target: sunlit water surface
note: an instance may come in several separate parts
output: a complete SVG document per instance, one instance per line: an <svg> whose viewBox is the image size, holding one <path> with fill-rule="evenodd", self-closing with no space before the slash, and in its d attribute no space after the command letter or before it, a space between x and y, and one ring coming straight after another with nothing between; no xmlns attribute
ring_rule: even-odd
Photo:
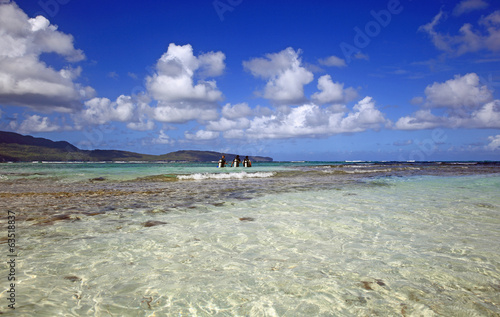
<svg viewBox="0 0 500 317"><path fill-rule="evenodd" d="M17 219L16 310L7 309L7 279L2 279L1 312L21 316L447 316L498 316L500 312L500 179L499 166L387 164L305 164L275 163L249 169L216 169L210 163L172 166L159 164L127 164L118 167L106 164L99 167L65 164L49 167L33 164L1 166L2 224L6 222L7 209L16 212Z"/></svg>

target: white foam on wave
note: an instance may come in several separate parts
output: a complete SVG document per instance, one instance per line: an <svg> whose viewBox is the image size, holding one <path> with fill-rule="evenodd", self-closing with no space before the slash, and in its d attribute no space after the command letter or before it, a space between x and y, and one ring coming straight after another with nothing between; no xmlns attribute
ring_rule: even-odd
<svg viewBox="0 0 500 317"><path fill-rule="evenodd" d="M196 180L219 179L234 179L255 178L266 178L274 176L276 174L273 172L257 172L253 173L241 172L235 173L198 173L187 175L180 175L176 177L180 180Z"/></svg>
<svg viewBox="0 0 500 317"><path fill-rule="evenodd" d="M387 168L389 169L380 169L362 170L358 169L350 170L346 170L345 172L350 174L363 173L370 173L385 172L389 172L393 170L394 169Z"/></svg>

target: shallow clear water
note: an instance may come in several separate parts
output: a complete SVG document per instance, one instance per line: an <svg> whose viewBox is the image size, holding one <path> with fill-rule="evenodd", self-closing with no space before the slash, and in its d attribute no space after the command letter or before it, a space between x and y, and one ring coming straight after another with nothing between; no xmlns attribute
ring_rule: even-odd
<svg viewBox="0 0 500 317"><path fill-rule="evenodd" d="M19 235L16 274L16 316L27 316L378 316L498 316L500 312L500 177L498 165L476 166L443 164L285 164L273 163L250 169L222 170L206 165L177 167L163 166L165 174L155 174L156 165L119 167L120 172L104 164L100 172L74 169L74 173L86 174L82 178L42 169L34 171L24 166L25 174L14 178L13 166L2 165L0 170L7 179L1 181L2 209L16 212ZM0 295L1 312L11 314L6 304L7 282L4 278ZM33 173L44 173L41 179L32 178Z"/></svg>
<svg viewBox="0 0 500 317"><path fill-rule="evenodd" d="M240 172L246 170L242 168L215 168L218 163L117 163L93 162L91 163L18 163L4 164L0 170L0 182L29 179L40 180L49 179L63 183L83 181L104 176L108 181L128 181L143 177L162 175L205 174L225 174L233 172ZM257 166L251 169L253 172L275 170L281 170L291 163L282 164L272 163L256 163Z"/></svg>

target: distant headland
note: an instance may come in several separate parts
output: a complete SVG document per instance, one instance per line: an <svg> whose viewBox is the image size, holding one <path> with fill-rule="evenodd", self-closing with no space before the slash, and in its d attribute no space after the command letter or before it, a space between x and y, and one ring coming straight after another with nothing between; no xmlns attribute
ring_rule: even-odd
<svg viewBox="0 0 500 317"><path fill-rule="evenodd" d="M56 142L48 139L35 137L11 132L0 131L0 162L21 162L44 161L83 161L87 162L106 161L141 161L154 162L158 161L163 162L204 162L217 161L224 154L227 160L232 160L237 154L224 153L211 151L182 150L160 155L156 155L142 154L133 152L116 150L82 150L68 142L64 141L60 141ZM270 157L256 156L249 156L250 160L257 162L271 162L274 160Z"/></svg>

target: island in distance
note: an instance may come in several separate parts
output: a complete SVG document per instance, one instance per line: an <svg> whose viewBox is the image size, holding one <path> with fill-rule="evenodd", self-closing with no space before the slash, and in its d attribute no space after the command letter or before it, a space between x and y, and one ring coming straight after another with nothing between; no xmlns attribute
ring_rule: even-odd
<svg viewBox="0 0 500 317"><path fill-rule="evenodd" d="M155 161L180 162L208 162L220 160L221 155L226 155L226 160L231 161L237 154L233 154L210 151L183 150L160 155L156 155L142 154L133 152L116 150L82 150L68 142L62 141L57 142L43 138L38 138L31 136L10 132L0 131L0 162L21 162L44 161L86 161L90 162L103 161L146 161L151 162ZM273 158L260 156L249 156L250 160L256 162L272 162Z"/></svg>

